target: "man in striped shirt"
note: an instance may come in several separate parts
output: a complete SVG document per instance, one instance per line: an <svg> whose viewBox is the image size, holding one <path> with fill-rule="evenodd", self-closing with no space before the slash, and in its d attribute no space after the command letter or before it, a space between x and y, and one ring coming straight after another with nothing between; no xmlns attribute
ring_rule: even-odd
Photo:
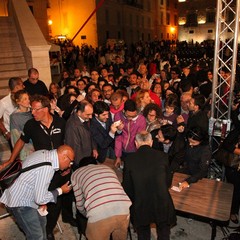
<svg viewBox="0 0 240 240"><path fill-rule="evenodd" d="M72 148L66 145L62 145L56 150L40 150L33 153L23 162L23 168L43 162L51 162L52 165L45 165L25 172L20 175L11 187L5 190L0 200L6 206L16 219L19 226L25 234L28 240L33 239L35 240L46 239L46 216L47 212L45 211L47 207L46 204L49 202L57 202L57 197L63 193L67 193L72 189L68 182L53 191L48 191L48 188L55 171L59 170L63 171L71 167L74 157L74 153Z"/></svg>
<svg viewBox="0 0 240 240"><path fill-rule="evenodd" d="M114 171L105 165L96 165L96 160L92 158L83 158L80 163L80 168L73 173L71 179L75 197L76 199L76 205L79 212L88 218L86 233L86 238L93 240L104 240L109 239L112 233L112 239L125 240L127 239L127 230L129 222L129 207L132 205L130 200L124 191Z"/></svg>

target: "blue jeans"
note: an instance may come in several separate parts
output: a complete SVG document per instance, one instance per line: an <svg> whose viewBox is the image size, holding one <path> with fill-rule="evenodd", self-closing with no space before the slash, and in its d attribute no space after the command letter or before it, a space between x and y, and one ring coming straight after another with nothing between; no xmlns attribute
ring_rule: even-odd
<svg viewBox="0 0 240 240"><path fill-rule="evenodd" d="M46 240L46 217L44 216L45 217L40 216L37 210L33 208L29 207L8 207L9 212L13 215L16 220L18 225L22 230L25 234L27 240Z"/></svg>

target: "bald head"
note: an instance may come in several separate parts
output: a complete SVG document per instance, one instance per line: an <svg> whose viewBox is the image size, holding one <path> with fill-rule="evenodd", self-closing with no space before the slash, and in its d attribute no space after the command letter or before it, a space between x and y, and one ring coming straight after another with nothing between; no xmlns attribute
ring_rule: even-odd
<svg viewBox="0 0 240 240"><path fill-rule="evenodd" d="M61 145L57 150L58 157L59 163L59 168L60 170L64 170L70 167L71 167L73 160L74 162L74 157L75 155L73 150L70 146L66 145Z"/></svg>
<svg viewBox="0 0 240 240"><path fill-rule="evenodd" d="M152 137L150 133L144 130L145 131L142 131L136 134L135 141L136 147L138 148L144 145L152 146Z"/></svg>

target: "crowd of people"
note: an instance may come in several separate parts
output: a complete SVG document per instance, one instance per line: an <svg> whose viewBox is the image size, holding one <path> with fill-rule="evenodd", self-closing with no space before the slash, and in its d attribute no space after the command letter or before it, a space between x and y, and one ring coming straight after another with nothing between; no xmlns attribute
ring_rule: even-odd
<svg viewBox="0 0 240 240"><path fill-rule="evenodd" d="M157 227L158 239L169 240L171 227L176 223L174 207L169 191L174 172L181 172L190 175L178 186L181 191L207 176L212 154L209 144L209 122L213 72L208 60L201 55L199 61L179 59L177 55L167 54L166 48L171 48L171 44L163 42L149 45L137 43L131 60L120 49L108 65L106 54L102 55L101 62L92 64L87 63L79 68L74 64L72 73L63 69L59 83L51 83L49 89L39 78L39 71L35 68L28 69L28 78L24 83L20 77L9 78L9 95L0 100L0 130L8 141L12 151L10 160L0 165L0 171L19 157L23 162L23 168L43 160L52 162L52 166L43 166L41 170L35 169L33 174L22 174L10 188L5 190L0 200L14 216L28 239L54 239L53 229L56 225L60 212L62 212L62 220L74 226L78 224L72 210L72 203L76 203L77 213L87 220L86 235L88 239L93 240L117 239L126 239L128 225L131 220L140 240L150 239L150 223L156 223ZM239 185L240 173L235 169L229 168L226 176L228 181L234 184L234 194L231 215L231 220L237 224L240 200ZM123 181L121 184L114 171L104 165L105 159L110 159L116 168L123 171ZM232 112L234 129L239 129L239 102L235 102ZM225 144L229 151L239 154L238 137L234 136L234 148L229 142ZM222 78L229 79L230 71L226 68L222 68L221 72ZM43 187L41 180L44 173L46 177ZM22 194L15 197L20 188ZM221 90L226 91L227 85ZM44 214L47 208L48 214Z"/></svg>

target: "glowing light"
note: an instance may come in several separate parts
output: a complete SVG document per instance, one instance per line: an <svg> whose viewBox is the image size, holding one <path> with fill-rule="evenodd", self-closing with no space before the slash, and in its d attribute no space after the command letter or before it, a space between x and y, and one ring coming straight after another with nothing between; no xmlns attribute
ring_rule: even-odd
<svg viewBox="0 0 240 240"><path fill-rule="evenodd" d="M175 27L171 27L170 30L173 34L175 31Z"/></svg>
<svg viewBox="0 0 240 240"><path fill-rule="evenodd" d="M198 20L198 24L205 24L206 22L206 20L204 19L200 19L202 20Z"/></svg>
<svg viewBox="0 0 240 240"><path fill-rule="evenodd" d="M53 22L50 18L48 21L48 25L52 25Z"/></svg>
<svg viewBox="0 0 240 240"><path fill-rule="evenodd" d="M186 17L179 17L178 22L179 25L185 25L186 23Z"/></svg>
<svg viewBox="0 0 240 240"><path fill-rule="evenodd" d="M205 24L206 22L206 16L202 14L200 16L199 14L197 21L198 19L198 24Z"/></svg>
<svg viewBox="0 0 240 240"><path fill-rule="evenodd" d="M186 0L178 0L178 2L186 2Z"/></svg>

